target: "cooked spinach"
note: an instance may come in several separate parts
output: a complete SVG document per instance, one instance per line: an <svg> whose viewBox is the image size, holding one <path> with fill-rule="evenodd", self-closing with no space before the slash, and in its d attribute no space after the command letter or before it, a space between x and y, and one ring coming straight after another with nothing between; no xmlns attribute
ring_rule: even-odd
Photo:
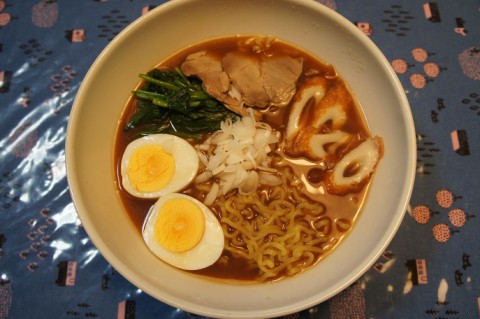
<svg viewBox="0 0 480 319"><path fill-rule="evenodd" d="M206 93L203 88L202 83L199 79L187 77L176 67L174 70L164 70L154 69L147 73L138 75L145 82L141 90L136 90L131 93L137 100L137 109L123 129L127 130L136 129L139 135L145 135L159 133L168 133L187 138L197 138L203 133L218 130L221 122L229 118L235 119L237 115L229 110L220 102Z"/></svg>

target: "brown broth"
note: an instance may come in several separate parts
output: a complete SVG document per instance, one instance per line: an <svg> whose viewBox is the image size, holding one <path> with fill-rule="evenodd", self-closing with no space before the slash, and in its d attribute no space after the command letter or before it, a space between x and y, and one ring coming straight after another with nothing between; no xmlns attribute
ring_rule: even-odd
<svg viewBox="0 0 480 319"><path fill-rule="evenodd" d="M339 243L348 231L344 228L345 224L354 224L362 205L368 189L368 184L361 191L343 196L337 196L326 193L321 181L323 172L317 168L318 163L313 162L302 156L295 158L284 153L281 144L276 152L283 158L278 166L289 166L302 180L307 186L304 191L305 196L321 203L327 207L327 215L332 221L334 226L331 235L331 242L328 251ZM114 156L117 169L117 183L121 200L130 218L140 233L146 214L155 201L136 198L130 195L121 187L119 169L122 155L125 148L134 138L134 133L124 133L123 128L136 108L134 99L129 99L120 120L116 135ZM238 280L247 282L255 279L258 271L247 267L247 263L225 251L221 258L213 265L205 269L193 272L200 275L219 279ZM328 79L329 88L339 85L346 85L336 73L333 67L320 61L309 54L291 45L278 41L273 44L268 50L272 52L280 51L295 56L301 56L304 60L303 73L298 82L297 87L301 85L306 78L305 73L309 74L313 72ZM157 67L172 68L181 64L189 54L202 50L208 49L222 55L236 47L245 38L232 36L194 45L173 55L160 63ZM343 130L356 135L359 141L370 136L362 111L354 98L349 94L345 97L348 102L348 120ZM284 135L289 113L289 106L282 108L272 108L263 112L263 120ZM186 192L195 197L203 196L190 188ZM316 255L317 263L325 254Z"/></svg>

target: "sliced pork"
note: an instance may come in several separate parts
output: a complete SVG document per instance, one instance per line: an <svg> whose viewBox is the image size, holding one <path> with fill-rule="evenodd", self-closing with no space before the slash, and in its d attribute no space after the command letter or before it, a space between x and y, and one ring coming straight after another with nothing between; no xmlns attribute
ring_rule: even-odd
<svg viewBox="0 0 480 319"><path fill-rule="evenodd" d="M240 52L233 51L226 54L222 61L223 68L228 75L235 88L240 92L243 102L248 105L260 108L264 108L268 106L270 99L265 89L261 80L262 78L262 72L260 66L260 59L256 56L247 55Z"/></svg>
<svg viewBox="0 0 480 319"><path fill-rule="evenodd" d="M228 105L239 105L239 101L228 94L230 89L230 80L223 68L221 62L221 57L211 54L209 54L205 51L201 51L196 53L189 55L181 66L181 71L187 76L196 76L202 80L205 90L212 96Z"/></svg>
<svg viewBox="0 0 480 319"><path fill-rule="evenodd" d="M190 54L180 68L186 76L196 76L202 80L206 91L217 99L221 101L231 110L241 115L247 114L247 107L258 109L264 109L270 106L285 106L290 102L296 91L296 85L303 68L303 60L285 55L274 55L269 57L262 55L251 56L238 51L229 52L222 57L203 51Z"/></svg>
<svg viewBox="0 0 480 319"><path fill-rule="evenodd" d="M261 82L269 98L270 103L273 105L283 106L288 104L296 92L296 83L303 69L303 60L300 58L294 58L284 55L280 55L278 56L274 56L270 58L267 57L262 60L261 67Z"/></svg>

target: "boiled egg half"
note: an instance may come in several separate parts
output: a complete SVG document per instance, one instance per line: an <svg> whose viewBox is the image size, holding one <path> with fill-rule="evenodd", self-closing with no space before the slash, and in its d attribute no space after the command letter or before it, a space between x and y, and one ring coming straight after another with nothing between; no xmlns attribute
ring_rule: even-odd
<svg viewBox="0 0 480 319"><path fill-rule="evenodd" d="M212 265L220 256L224 247L224 237L222 228L218 220L204 204L194 198L184 194L172 193L161 197L152 207L145 220L142 231L143 238L149 249L159 258L175 267L187 270L198 270Z"/></svg>
<svg viewBox="0 0 480 319"><path fill-rule="evenodd" d="M198 169L199 163L198 155L192 145L182 138L168 134L153 134L135 140L128 144L122 157L121 164L121 175L123 188L129 193L134 196L142 198L158 198L163 195L181 190L189 184L196 175Z"/></svg>

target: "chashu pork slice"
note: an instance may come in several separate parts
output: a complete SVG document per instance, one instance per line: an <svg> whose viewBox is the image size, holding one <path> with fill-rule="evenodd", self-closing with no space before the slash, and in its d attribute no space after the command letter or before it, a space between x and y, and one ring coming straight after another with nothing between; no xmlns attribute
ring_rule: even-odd
<svg viewBox="0 0 480 319"><path fill-rule="evenodd" d="M232 51L225 55L222 61L223 68L232 82L234 87L238 90L245 104L253 107L266 108L269 104L270 99L262 83L262 74L260 66L261 60L255 55L248 55L244 53L236 51Z"/></svg>
<svg viewBox="0 0 480 319"><path fill-rule="evenodd" d="M238 52L228 52L222 60L222 65L227 74L247 105L263 109L271 105L280 106L285 106L290 102L296 91L296 83L303 69L303 58L294 58L287 55L275 55L270 57L264 56L253 56Z"/></svg>
<svg viewBox="0 0 480 319"><path fill-rule="evenodd" d="M239 101L228 94L230 89L230 80L227 74L223 69L220 56L208 53L205 51L201 51L189 55L181 66L181 71L187 76L195 76L202 80L206 92L221 101L229 105L240 105Z"/></svg>
<svg viewBox="0 0 480 319"><path fill-rule="evenodd" d="M262 59L261 68L261 83L269 97L270 104L278 106L285 106L291 101L296 91L296 83L303 70L303 58L295 58L285 55L276 55L272 57L266 57Z"/></svg>
<svg viewBox="0 0 480 319"><path fill-rule="evenodd" d="M201 79L207 93L224 103L227 108L240 115L248 115L248 107L255 108L255 117L261 116L258 109L264 109L272 105L279 106L287 105L295 94L297 81L303 69L303 60L285 55L277 55L270 57L258 55L250 55L237 51L229 52L222 57L216 54L203 51L190 54L181 66L181 71L187 76L195 76Z"/></svg>

